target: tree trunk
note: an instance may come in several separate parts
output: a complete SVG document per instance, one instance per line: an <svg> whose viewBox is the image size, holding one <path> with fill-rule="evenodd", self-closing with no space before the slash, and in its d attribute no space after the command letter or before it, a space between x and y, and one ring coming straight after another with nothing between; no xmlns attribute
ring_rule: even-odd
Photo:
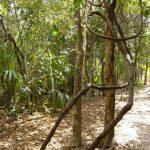
<svg viewBox="0 0 150 150"><path fill-rule="evenodd" d="M93 47L90 57L90 61L88 62L91 64L88 64L92 67L88 70L90 70L89 75L90 73L90 83L94 83L94 75L95 69L94 71L95 66L94 62L95 58L95 53L94 55L95 51L95 47ZM90 97L93 97L94 95L94 89L90 89L90 94L89 92Z"/></svg>
<svg viewBox="0 0 150 150"><path fill-rule="evenodd" d="M134 39L134 45L135 57L134 61L135 67L135 75L134 80L135 78L135 83L137 83L137 70L138 66L137 68L138 63L137 65L138 61L138 51L137 44L136 40L138 39Z"/></svg>
<svg viewBox="0 0 150 150"><path fill-rule="evenodd" d="M115 85L115 81L114 68L114 47L115 49L114 41L108 40L106 40L106 67L105 65L106 69L106 86L110 86ZM105 126L106 128L108 124L114 119L115 111L115 90L110 90L106 92L105 107L106 107L105 110ZM104 139L104 145L102 146L109 147L112 145L114 134L114 130L112 130ZM112 36L110 31L108 27L106 29L106 36L110 37Z"/></svg>
<svg viewBox="0 0 150 150"><path fill-rule="evenodd" d="M75 23L77 30L77 35L76 52L77 52L76 61L75 75L74 84L74 95L75 95L81 90L82 86L82 78L83 62L84 58L83 43L83 38L81 20L80 13L80 9L78 8L75 12ZM76 104L75 103L74 110L74 114L73 131L73 140L72 138L73 146L76 147L80 147L81 145L81 129L82 125L81 110L82 99L80 98Z"/></svg>
<svg viewBox="0 0 150 150"><path fill-rule="evenodd" d="M145 68L144 81L144 85L148 84L147 83L147 78L148 66L148 56L147 54L146 65L145 63Z"/></svg>
<svg viewBox="0 0 150 150"><path fill-rule="evenodd" d="M100 74L101 78L101 85L104 86L105 82L104 84L105 80L104 82L104 68L105 64L104 60L104 56L100 58L102 59L100 60L101 64L101 70ZM104 91L101 91L102 93L103 98L105 96L105 92Z"/></svg>

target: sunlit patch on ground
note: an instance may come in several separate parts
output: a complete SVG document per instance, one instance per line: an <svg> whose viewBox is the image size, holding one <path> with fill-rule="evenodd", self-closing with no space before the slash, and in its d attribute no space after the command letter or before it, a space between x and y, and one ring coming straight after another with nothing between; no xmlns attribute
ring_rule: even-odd
<svg viewBox="0 0 150 150"><path fill-rule="evenodd" d="M117 125L116 132L115 140L122 145L129 145L131 146L133 150L150 150L150 141L149 143L150 135L150 98L149 91L150 93L150 88L146 88L145 90L141 90L138 94L135 95L134 105L132 109L128 114L124 116L123 120ZM136 143L136 147L135 145Z"/></svg>

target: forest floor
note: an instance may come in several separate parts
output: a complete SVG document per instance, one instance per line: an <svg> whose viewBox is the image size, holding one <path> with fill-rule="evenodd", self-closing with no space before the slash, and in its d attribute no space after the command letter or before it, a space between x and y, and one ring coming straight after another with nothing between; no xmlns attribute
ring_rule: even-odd
<svg viewBox="0 0 150 150"><path fill-rule="evenodd" d="M36 112L32 115L28 115L27 113L20 115L16 118L10 118L4 115L0 117L0 150L39 150L40 147L46 136L50 130L50 129L56 120L60 112L57 112L57 114L45 114ZM131 111L126 114L122 120L117 126L115 130L115 140L116 145L115 150L150 150L150 141L149 143L150 135L150 87L146 86L144 89L135 91L135 96L134 105ZM92 142L98 135L103 129L104 111L104 106L103 102L102 97L98 96L93 98L85 98L83 105L83 146L82 150L86 150L86 146L92 143ZM67 146L71 145L72 119L73 121L72 114L72 110L64 119L57 130L56 133L47 147L47 150L70 150L73 149ZM120 95L117 95L117 112L126 102L127 95L122 95L122 100L120 100Z"/></svg>

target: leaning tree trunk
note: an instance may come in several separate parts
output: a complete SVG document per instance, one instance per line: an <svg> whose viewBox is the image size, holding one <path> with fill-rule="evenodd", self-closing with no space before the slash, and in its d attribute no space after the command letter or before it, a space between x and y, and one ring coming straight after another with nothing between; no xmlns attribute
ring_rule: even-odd
<svg viewBox="0 0 150 150"><path fill-rule="evenodd" d="M77 37L76 50L77 54L76 61L75 75L74 84L74 95L76 95L82 88L82 78L83 62L84 58L83 43L82 24L81 26L81 23L80 10L78 7L75 12L75 23L77 31ZM82 146L81 145L81 129L82 125L81 110L81 106L82 102L81 101L81 97L75 105L74 108L74 114L73 131L73 138L72 140L73 146L78 147Z"/></svg>

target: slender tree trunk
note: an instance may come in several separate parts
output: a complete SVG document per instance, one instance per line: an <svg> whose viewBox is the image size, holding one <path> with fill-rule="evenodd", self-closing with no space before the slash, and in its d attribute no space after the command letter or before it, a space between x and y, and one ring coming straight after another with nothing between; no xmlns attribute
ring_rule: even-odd
<svg viewBox="0 0 150 150"><path fill-rule="evenodd" d="M106 86L110 86L115 85L115 74L114 72L115 68L114 53L115 45L114 41L110 40L106 40L105 42L106 56L105 70L106 82ZM105 104L105 120L104 127L106 128L110 122L114 119L115 113L115 90L108 90L110 91L106 91ZM111 147L113 143L114 133L114 129L112 129L105 137L102 142L103 146L103 148L107 148ZM110 29L106 23L105 35L109 37L111 37L113 36ZM110 10L108 9L105 10L105 15L106 17L110 17L111 14L109 14L110 12ZM110 23L111 22L111 18L109 18Z"/></svg>
<svg viewBox="0 0 150 150"><path fill-rule="evenodd" d="M83 42L84 40L83 45L84 56L83 61L83 79L82 84L84 88L87 84L88 83L89 83L86 79L88 78L85 78L89 75L85 73L87 73L87 69L86 65L87 61L87 30L86 26L83 26ZM85 8L85 13L87 16L87 11ZM85 18L85 23L87 20L86 19L88 18Z"/></svg>
<svg viewBox="0 0 150 150"><path fill-rule="evenodd" d="M101 57L101 84L103 87L105 83L103 82L105 82L104 79L104 65L105 67L104 57ZM102 91L102 95L104 98L105 94L105 91Z"/></svg>
<svg viewBox="0 0 150 150"><path fill-rule="evenodd" d="M118 83L119 79L119 69L116 65L116 83Z"/></svg>
<svg viewBox="0 0 150 150"><path fill-rule="evenodd" d="M81 23L80 10L78 7L75 12L75 23L77 30L77 35L76 52L77 52L76 61L75 75L74 84L74 95L75 95L81 90L82 86L82 78L83 62L84 58L83 43L83 36L82 31L83 29ZM80 98L76 104L75 103L74 110L74 114L73 131L73 140L72 138L73 146L76 147L80 147L81 145L81 129L82 125L81 110L82 99Z"/></svg>
<svg viewBox="0 0 150 150"><path fill-rule="evenodd" d="M147 78L148 66L148 55L147 57L145 67L144 82L144 85L148 84L147 83Z"/></svg>
<svg viewBox="0 0 150 150"><path fill-rule="evenodd" d="M49 67L51 82L52 95L53 103L53 108L55 113L56 109L56 105L55 92L54 94L55 90L55 87L54 78L52 64L52 58L50 54L50 49L48 48L47 50L49 58Z"/></svg>
<svg viewBox="0 0 150 150"><path fill-rule="evenodd" d="M114 50L115 46L113 41L109 40L106 40L106 66L105 64L106 70L106 86L111 86L115 84L115 80L114 67ZM114 119L115 111L115 90L110 90L106 92L105 107L106 107L105 110L105 126L106 128L108 124ZM112 130L104 139L104 145L102 146L109 147L112 145L114 134L114 130ZM108 27L106 29L106 36L110 37L112 36L110 31Z"/></svg>
<svg viewBox="0 0 150 150"><path fill-rule="evenodd" d="M134 39L134 43L135 57L134 61L135 67L135 84L137 81L137 64L138 54L138 50L137 46L136 39Z"/></svg>
<svg viewBox="0 0 150 150"><path fill-rule="evenodd" d="M94 46L92 52L90 56L90 61L89 62L90 64L89 65L91 66L90 70L89 74L90 72L90 83L93 83L94 81L94 71L95 63L94 65L95 53L94 55L95 51L95 47ZM93 97L94 95L94 89L90 89L90 97Z"/></svg>

